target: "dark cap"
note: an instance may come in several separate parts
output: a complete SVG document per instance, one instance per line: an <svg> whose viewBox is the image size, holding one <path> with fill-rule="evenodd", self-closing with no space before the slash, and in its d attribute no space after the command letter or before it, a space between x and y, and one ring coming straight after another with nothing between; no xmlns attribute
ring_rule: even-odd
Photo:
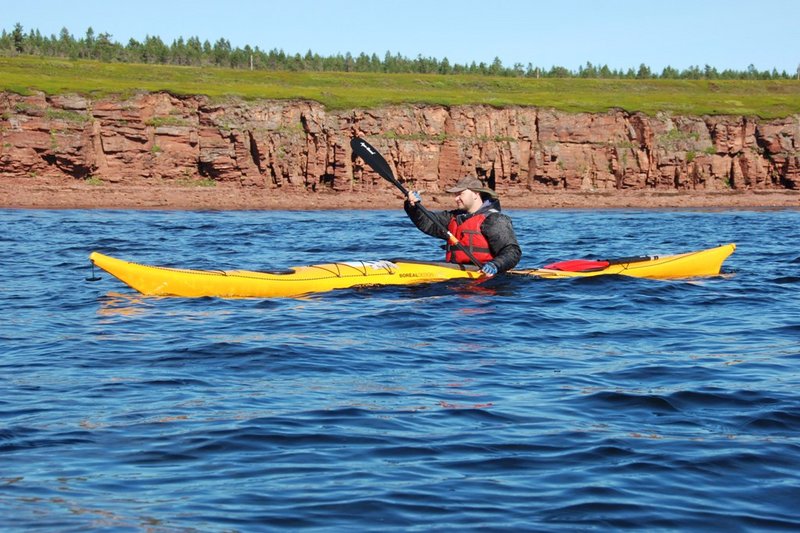
<svg viewBox="0 0 800 533"><path fill-rule="evenodd" d="M484 186L482 182L477 178L468 176L463 178L456 183L456 185L446 190L449 193L459 193L465 190L470 190L474 192L487 194L493 198L498 197L495 191Z"/></svg>

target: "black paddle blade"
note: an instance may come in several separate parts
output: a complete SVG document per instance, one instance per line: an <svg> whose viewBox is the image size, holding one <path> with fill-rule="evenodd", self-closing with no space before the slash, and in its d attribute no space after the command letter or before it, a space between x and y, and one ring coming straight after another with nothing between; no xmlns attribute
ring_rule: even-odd
<svg viewBox="0 0 800 533"><path fill-rule="evenodd" d="M358 137L354 137L350 142L351 147L354 153L360 157L364 162L385 179L392 183L402 191L405 195L409 194L394 176L388 163L382 155L372 146L366 141Z"/></svg>

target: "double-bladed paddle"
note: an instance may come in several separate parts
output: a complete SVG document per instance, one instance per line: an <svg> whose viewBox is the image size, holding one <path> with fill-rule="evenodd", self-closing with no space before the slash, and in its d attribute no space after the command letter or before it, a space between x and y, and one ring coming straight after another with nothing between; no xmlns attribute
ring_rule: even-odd
<svg viewBox="0 0 800 533"><path fill-rule="evenodd" d="M409 192L394 176L388 163L382 155L373 147L367 142L361 138L355 137L350 142L353 152L382 177L397 187L406 199L408 196ZM443 225L439 222L433 214L419 202L416 205L431 222L441 231L447 234L449 243L457 248L461 251L469 258L471 262L479 268L483 266L481 262L475 258L473 254L459 242L457 238Z"/></svg>

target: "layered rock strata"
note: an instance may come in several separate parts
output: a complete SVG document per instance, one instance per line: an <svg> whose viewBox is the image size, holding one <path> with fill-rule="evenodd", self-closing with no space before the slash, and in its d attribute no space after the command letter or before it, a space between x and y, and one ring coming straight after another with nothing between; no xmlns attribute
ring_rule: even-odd
<svg viewBox="0 0 800 533"><path fill-rule="evenodd" d="M409 186L436 193L468 174L480 176L502 194L522 195L543 191L600 191L646 190L661 191L800 190L800 115L771 120L739 116L653 116L616 110L601 114L571 113L534 107L441 106L415 105L333 111L311 101L213 101L201 96L180 97L164 93L146 93L127 98L92 99L75 95L55 96L0 93L0 177L62 178L133 185L203 182L241 186L260 190L357 192L375 192L392 187L351 155L349 140L356 135L365 137L383 152L398 178Z"/></svg>

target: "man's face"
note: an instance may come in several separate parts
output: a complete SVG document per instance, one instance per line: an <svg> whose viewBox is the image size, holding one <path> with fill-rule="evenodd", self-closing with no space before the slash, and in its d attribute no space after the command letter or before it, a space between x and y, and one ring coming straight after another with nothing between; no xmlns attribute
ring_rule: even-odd
<svg viewBox="0 0 800 533"><path fill-rule="evenodd" d="M467 189L457 194L456 199L456 204L459 209L462 209L470 213L473 213L479 209L483 202L482 201L479 193Z"/></svg>

